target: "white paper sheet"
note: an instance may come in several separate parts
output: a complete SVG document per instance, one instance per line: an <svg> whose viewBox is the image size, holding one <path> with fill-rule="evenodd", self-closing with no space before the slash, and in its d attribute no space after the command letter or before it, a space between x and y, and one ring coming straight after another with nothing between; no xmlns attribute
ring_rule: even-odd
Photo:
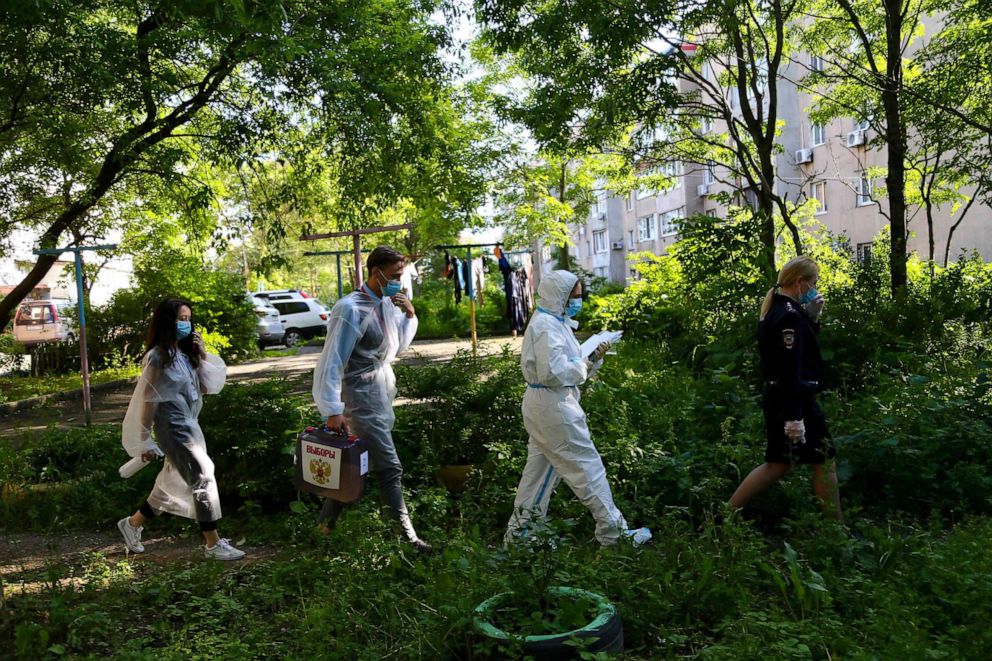
<svg viewBox="0 0 992 661"><path fill-rule="evenodd" d="M583 358L589 358L603 342L614 343L622 339L623 331L603 331L592 336L580 345Z"/></svg>

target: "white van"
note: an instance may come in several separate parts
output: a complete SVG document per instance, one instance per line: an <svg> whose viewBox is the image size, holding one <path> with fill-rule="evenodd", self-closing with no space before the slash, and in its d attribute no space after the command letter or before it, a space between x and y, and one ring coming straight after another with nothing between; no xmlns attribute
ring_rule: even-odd
<svg viewBox="0 0 992 661"><path fill-rule="evenodd" d="M15 316L14 325L14 339L27 347L54 342L75 342L77 330L74 320L69 316L74 305L68 300L32 300L22 302Z"/></svg>

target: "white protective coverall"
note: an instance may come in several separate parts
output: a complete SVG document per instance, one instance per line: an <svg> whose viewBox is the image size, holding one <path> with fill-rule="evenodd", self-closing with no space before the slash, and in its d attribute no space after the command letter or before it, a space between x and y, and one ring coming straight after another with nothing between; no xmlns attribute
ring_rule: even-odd
<svg viewBox="0 0 992 661"><path fill-rule="evenodd" d="M396 395L395 377L391 364L399 353L407 349L413 341L418 325L417 317L409 318L387 297L379 298L366 284L360 289L341 298L331 310L324 347L314 373L312 395L322 416L345 415L351 432L367 443L372 469L376 472L382 500L390 515L399 523L406 538L411 541L417 539L403 497L401 480L403 471L391 434L395 419L392 403ZM326 498L320 520L330 526L335 522L343 507L341 503Z"/></svg>
<svg viewBox="0 0 992 661"><path fill-rule="evenodd" d="M572 333L577 323L564 316L565 305L579 278L568 271L553 271L542 279L538 289L538 307L526 330L522 348L521 367L528 386L522 405L524 425L529 434L528 457L519 485L505 539L508 544L520 533L526 534L526 525L533 515L542 518L546 516L552 493L562 479L596 519L596 538L603 546L615 543L626 528L626 521L614 503L603 462L591 439L584 412L580 405L580 387L603 363L582 358L579 344Z"/></svg>
<svg viewBox="0 0 992 661"><path fill-rule="evenodd" d="M219 393L226 382L226 365L220 357L208 354L194 370L184 352L177 351L171 365L164 367L161 350L157 348L145 354L142 365L142 372L127 410L122 428L122 444L129 456L135 457L159 447L165 455L165 463L147 500L152 509L204 522L218 521L222 516L213 463L208 455L205 440L197 419L202 406L202 395Z"/></svg>

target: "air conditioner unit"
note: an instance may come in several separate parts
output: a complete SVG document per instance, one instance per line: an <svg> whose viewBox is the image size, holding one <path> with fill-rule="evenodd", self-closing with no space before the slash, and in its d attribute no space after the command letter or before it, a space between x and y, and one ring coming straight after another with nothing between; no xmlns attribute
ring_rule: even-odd
<svg viewBox="0 0 992 661"><path fill-rule="evenodd" d="M797 164L801 164L810 163L813 161L813 153L812 149L801 149L795 152L795 159Z"/></svg>
<svg viewBox="0 0 992 661"><path fill-rule="evenodd" d="M708 195L708 188L709 188L708 184L698 184L696 190L697 196L702 197Z"/></svg>
<svg viewBox="0 0 992 661"><path fill-rule="evenodd" d="M612 244L612 249L615 250L623 250L624 248L624 243L622 239L620 240L614 241Z"/></svg>
<svg viewBox="0 0 992 661"><path fill-rule="evenodd" d="M865 144L866 136L864 130L854 130L856 131L849 132L847 136L847 147L853 147L860 146Z"/></svg>

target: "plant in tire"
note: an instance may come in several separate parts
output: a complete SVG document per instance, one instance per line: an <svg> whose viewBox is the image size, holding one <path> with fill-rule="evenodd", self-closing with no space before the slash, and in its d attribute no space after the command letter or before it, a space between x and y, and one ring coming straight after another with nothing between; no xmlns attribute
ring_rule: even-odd
<svg viewBox="0 0 992 661"><path fill-rule="evenodd" d="M574 520L567 519L563 521L532 521L524 538L512 545L500 558L498 570L510 578L510 590L493 596L479 604L474 611L475 629L504 653L511 652L546 659L574 658L580 649L590 652L619 652L623 650L623 632L621 618L615 606L604 595L567 585L552 585L553 582L569 583L564 556L575 549L574 540L563 540L563 533L576 524Z"/></svg>

